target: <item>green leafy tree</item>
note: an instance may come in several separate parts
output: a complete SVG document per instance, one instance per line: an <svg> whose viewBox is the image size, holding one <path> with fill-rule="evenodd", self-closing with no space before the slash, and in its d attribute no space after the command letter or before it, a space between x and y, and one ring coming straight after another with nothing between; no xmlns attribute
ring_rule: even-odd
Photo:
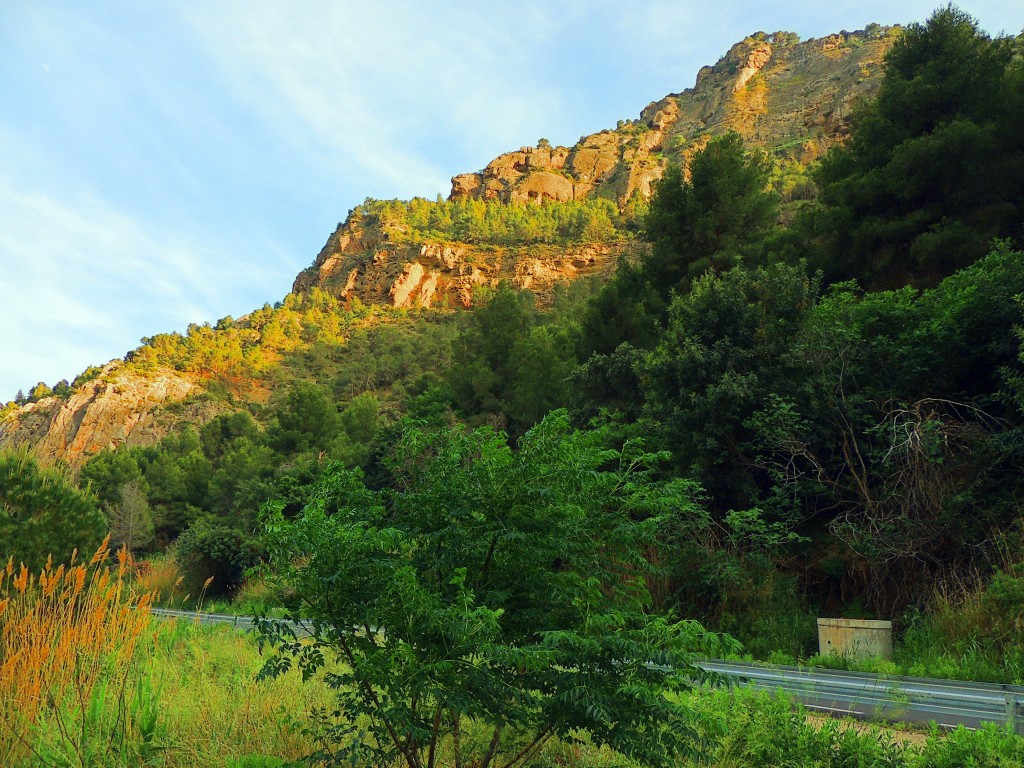
<svg viewBox="0 0 1024 768"><path fill-rule="evenodd" d="M72 390L71 386L66 379L62 379L55 384L53 388L53 395L66 399L72 394Z"/></svg>
<svg viewBox="0 0 1024 768"><path fill-rule="evenodd" d="M804 265L776 265L751 271L736 268L720 275L709 273L698 279L688 294L677 296L670 308L666 333L641 368L644 385L644 410L663 446L672 450L681 472L700 481L712 495L720 511L755 506L761 492L742 458L751 434L744 421L763 407L768 395L786 384L796 373L787 353L817 295L817 281L808 276Z"/></svg>
<svg viewBox="0 0 1024 768"><path fill-rule="evenodd" d="M149 488L148 495L159 537L164 544L175 538L194 520L200 515L209 495L209 485L213 470L212 462L204 455L199 433L191 426L178 433L171 433L156 446L139 451L139 464L143 469L145 481Z"/></svg>
<svg viewBox="0 0 1024 768"><path fill-rule="evenodd" d="M36 402L47 397L50 397L53 393L52 389L44 382L40 381L31 390L28 398L29 402Z"/></svg>
<svg viewBox="0 0 1024 768"><path fill-rule="evenodd" d="M522 439L519 452L511 451L504 436L489 429L432 434L407 429L393 459L391 488L377 492L366 489L359 472L329 468L300 516L286 519L276 504L268 508L264 532L276 569L314 633L309 641L290 641L285 625L263 621L264 636L279 649L264 669L271 676L297 663L308 678L335 655L343 662L326 673L344 717L317 723L325 747L313 757L331 764L358 762L428 768L438 765L511 766L526 764L553 735L571 742L586 737L648 765L669 766L700 751L699 724L674 695L704 677L692 654L717 648L718 639L691 622L672 623L652 615L645 578L652 570L643 553L657 546L657 532L667 516L696 514L684 483L653 483L651 473L656 458L632 443L621 452L602 450L598 437L571 431L565 412L554 412Z"/></svg>
<svg viewBox="0 0 1024 768"><path fill-rule="evenodd" d="M260 430L254 419L245 411L235 411L219 415L203 426L200 430L199 434L203 452L206 457L212 461L219 459L226 452L241 438L257 442L260 438Z"/></svg>
<svg viewBox="0 0 1024 768"><path fill-rule="evenodd" d="M573 298L563 295L555 313L542 314L534 308L532 295L502 284L486 303L467 317L464 330L455 341L448 381L458 406L471 421L497 423L505 427L514 436L519 436L551 410L565 406L567 400L566 381L576 363L575 354L580 335Z"/></svg>
<svg viewBox="0 0 1024 768"><path fill-rule="evenodd" d="M91 553L99 545L107 530L107 524L94 495L78 488L68 473L56 468L42 467L34 457L23 451L13 452L0 452L0 557L22 562L32 570L40 569L51 554L57 562L67 562L74 549L83 554Z"/></svg>
<svg viewBox="0 0 1024 768"><path fill-rule="evenodd" d="M598 417L603 410L626 422L632 422L639 418L643 402L640 372L646 359L646 353L624 342L610 354L594 354L570 375L568 382L570 410L574 423L582 427Z"/></svg>
<svg viewBox="0 0 1024 768"><path fill-rule="evenodd" d="M568 243L617 240L623 236L624 223L614 202L604 198L560 202L550 201L535 205L521 205L492 200L469 199L429 201L423 198L414 198L410 201L368 199L351 213L350 219L394 242L417 243L426 240L456 240L464 242L512 245L531 243Z"/></svg>
<svg viewBox="0 0 1024 768"><path fill-rule="evenodd" d="M88 484L91 490L105 506L117 505L121 500L122 489L129 485L137 485L149 494L145 483L143 470L139 463L139 452L127 448L113 449L107 448L92 456L80 470L80 477L83 482Z"/></svg>
<svg viewBox="0 0 1024 768"><path fill-rule="evenodd" d="M541 420L547 412L564 406L568 396L566 384L568 377L576 366L575 349L578 336L578 330L572 325L549 324L536 326L517 340L510 354L510 362L513 373L510 400L508 407L510 418L510 430L515 434L520 434Z"/></svg>
<svg viewBox="0 0 1024 768"><path fill-rule="evenodd" d="M239 586L247 569L253 567L259 560L259 549L255 542L234 528L205 520L199 520L188 528L177 540L176 558L184 573L186 581L185 587L194 598L198 599L203 594L214 596L226 595Z"/></svg>
<svg viewBox="0 0 1024 768"><path fill-rule="evenodd" d="M341 428L348 440L356 443L367 444L371 443L377 433L380 410L380 402L376 395L369 393L363 393L351 399L342 411L340 417Z"/></svg>
<svg viewBox="0 0 1024 768"><path fill-rule="evenodd" d="M256 524L256 515L259 505L268 499L271 493L268 486L281 460L269 447L246 436L242 436L232 441L229 447L212 466L207 489L207 495L203 508L217 516L220 520L241 530L252 532Z"/></svg>
<svg viewBox="0 0 1024 768"><path fill-rule="evenodd" d="M709 270L720 272L744 262L776 224L778 198L767 189L772 164L764 153L745 151L742 138L738 133L729 133L712 140L692 158L687 181L679 168L671 168L658 184L645 221L645 238L652 243L652 254L645 264L648 278L666 301L671 289Z"/></svg>
<svg viewBox="0 0 1024 768"><path fill-rule="evenodd" d="M283 398L278 401L275 411L275 421L268 430L271 444L279 453L295 453L311 450L325 451L339 431L339 416L334 402L319 385L308 381L297 381L289 389Z"/></svg>
<svg viewBox="0 0 1024 768"><path fill-rule="evenodd" d="M504 414L510 399L514 379L513 350L518 340L529 333L537 318L531 293L517 291L508 284L503 282L485 304L466 317L466 326L454 344L452 365L448 373L448 382L462 411L468 415L487 414Z"/></svg>
<svg viewBox="0 0 1024 768"><path fill-rule="evenodd" d="M377 396L369 392L365 392L353 398L340 413L341 430L331 449L331 458L352 467L362 465L369 457L374 447L374 442L381 424L380 414L381 404Z"/></svg>
<svg viewBox="0 0 1024 768"><path fill-rule="evenodd" d="M594 354L610 355L619 345L625 343L637 348L648 349L655 345L659 336L661 313L663 301L656 288L652 285L642 264L635 264L622 257L619 262L615 275L596 296L589 301L582 320L582 337L579 344L581 356L584 360Z"/></svg>

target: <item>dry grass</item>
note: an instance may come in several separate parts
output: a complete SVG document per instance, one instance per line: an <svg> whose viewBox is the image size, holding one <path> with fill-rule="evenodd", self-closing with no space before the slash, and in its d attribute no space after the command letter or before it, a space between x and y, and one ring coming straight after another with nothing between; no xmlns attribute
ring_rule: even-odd
<svg viewBox="0 0 1024 768"><path fill-rule="evenodd" d="M858 734L876 737L883 737L896 743L921 747L928 743L929 734L920 728L895 724L883 724L868 722L846 718L838 718L840 729L851 729ZM808 723L818 729L838 719L830 716L808 712L805 716Z"/></svg>
<svg viewBox="0 0 1024 768"><path fill-rule="evenodd" d="M181 590L184 579L180 574L177 563L172 552L168 552L153 556L134 564L132 575L137 588L141 591L153 594L155 604L171 607L179 607L185 596Z"/></svg>
<svg viewBox="0 0 1024 768"><path fill-rule="evenodd" d="M116 567L108 567L110 552L106 540L87 563L78 563L73 553L70 564L54 566L51 558L37 576L10 560L0 574L0 762L7 767L30 757L38 764L53 764L46 754L53 754L73 764L87 764L98 749L104 749L95 719L104 711L106 748L113 749L130 728L125 716L127 707L125 697L140 639L150 622L149 607L152 596L128 591L126 575L131 559L124 549L116 555ZM115 691L114 718L108 718L107 690Z"/></svg>
<svg viewBox="0 0 1024 768"><path fill-rule="evenodd" d="M157 587L164 586L167 597L175 593L177 577L170 559L140 573L124 550L112 558L106 542L89 561L55 566L51 562L37 575L9 561L0 578L0 766L134 766L144 764L180 768L228 766L231 759L246 755L274 755L293 760L312 751L314 744L290 723L306 721L309 710L331 703L330 692L321 683L303 684L297 672L274 681L257 682L255 677L263 662L252 640L233 631L200 627L188 621L153 623L149 611Z"/></svg>

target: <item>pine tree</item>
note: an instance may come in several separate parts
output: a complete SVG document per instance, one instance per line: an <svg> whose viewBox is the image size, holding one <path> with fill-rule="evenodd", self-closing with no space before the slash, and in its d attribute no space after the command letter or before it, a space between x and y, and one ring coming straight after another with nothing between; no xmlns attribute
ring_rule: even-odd
<svg viewBox="0 0 1024 768"><path fill-rule="evenodd" d="M1012 66L1014 44L1008 39L989 39L970 16L951 5L936 11L925 25L911 25L886 56L886 74L876 99L856 114L850 143L826 156L817 175L824 207L814 220L814 233L823 245L817 264L834 280L854 277L876 288L911 283L930 284L983 256L994 237L1020 237L1024 198L1023 149L1018 121L1022 81L1019 67Z"/></svg>

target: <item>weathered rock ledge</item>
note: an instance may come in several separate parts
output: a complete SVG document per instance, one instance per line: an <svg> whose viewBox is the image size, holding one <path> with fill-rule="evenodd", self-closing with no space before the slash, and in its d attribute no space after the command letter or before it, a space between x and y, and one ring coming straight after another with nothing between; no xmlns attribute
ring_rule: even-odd
<svg viewBox="0 0 1024 768"><path fill-rule="evenodd" d="M0 447L30 446L35 454L46 463L61 459L74 467L80 466L87 458L106 448L154 444L171 431L172 421L162 417L159 412L172 403L180 402L203 390L198 384L176 371L161 369L145 375L124 370L116 361L106 366L98 378L84 384L66 400L52 396L26 405L0 423ZM205 420L199 412L189 414L189 420Z"/></svg>

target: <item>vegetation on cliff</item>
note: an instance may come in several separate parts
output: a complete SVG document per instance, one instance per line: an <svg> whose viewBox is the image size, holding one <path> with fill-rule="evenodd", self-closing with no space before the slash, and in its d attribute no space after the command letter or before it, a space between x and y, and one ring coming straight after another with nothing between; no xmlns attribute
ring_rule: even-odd
<svg viewBox="0 0 1024 768"><path fill-rule="evenodd" d="M465 199L429 201L423 198L414 198L409 202L394 200L387 201L367 200L350 213L349 220L393 243L445 242L450 241L474 244L507 245L546 243L557 244L604 242L623 237L635 221L635 216L623 215L616 204L608 199L596 198L539 205L517 205L495 200Z"/></svg>

